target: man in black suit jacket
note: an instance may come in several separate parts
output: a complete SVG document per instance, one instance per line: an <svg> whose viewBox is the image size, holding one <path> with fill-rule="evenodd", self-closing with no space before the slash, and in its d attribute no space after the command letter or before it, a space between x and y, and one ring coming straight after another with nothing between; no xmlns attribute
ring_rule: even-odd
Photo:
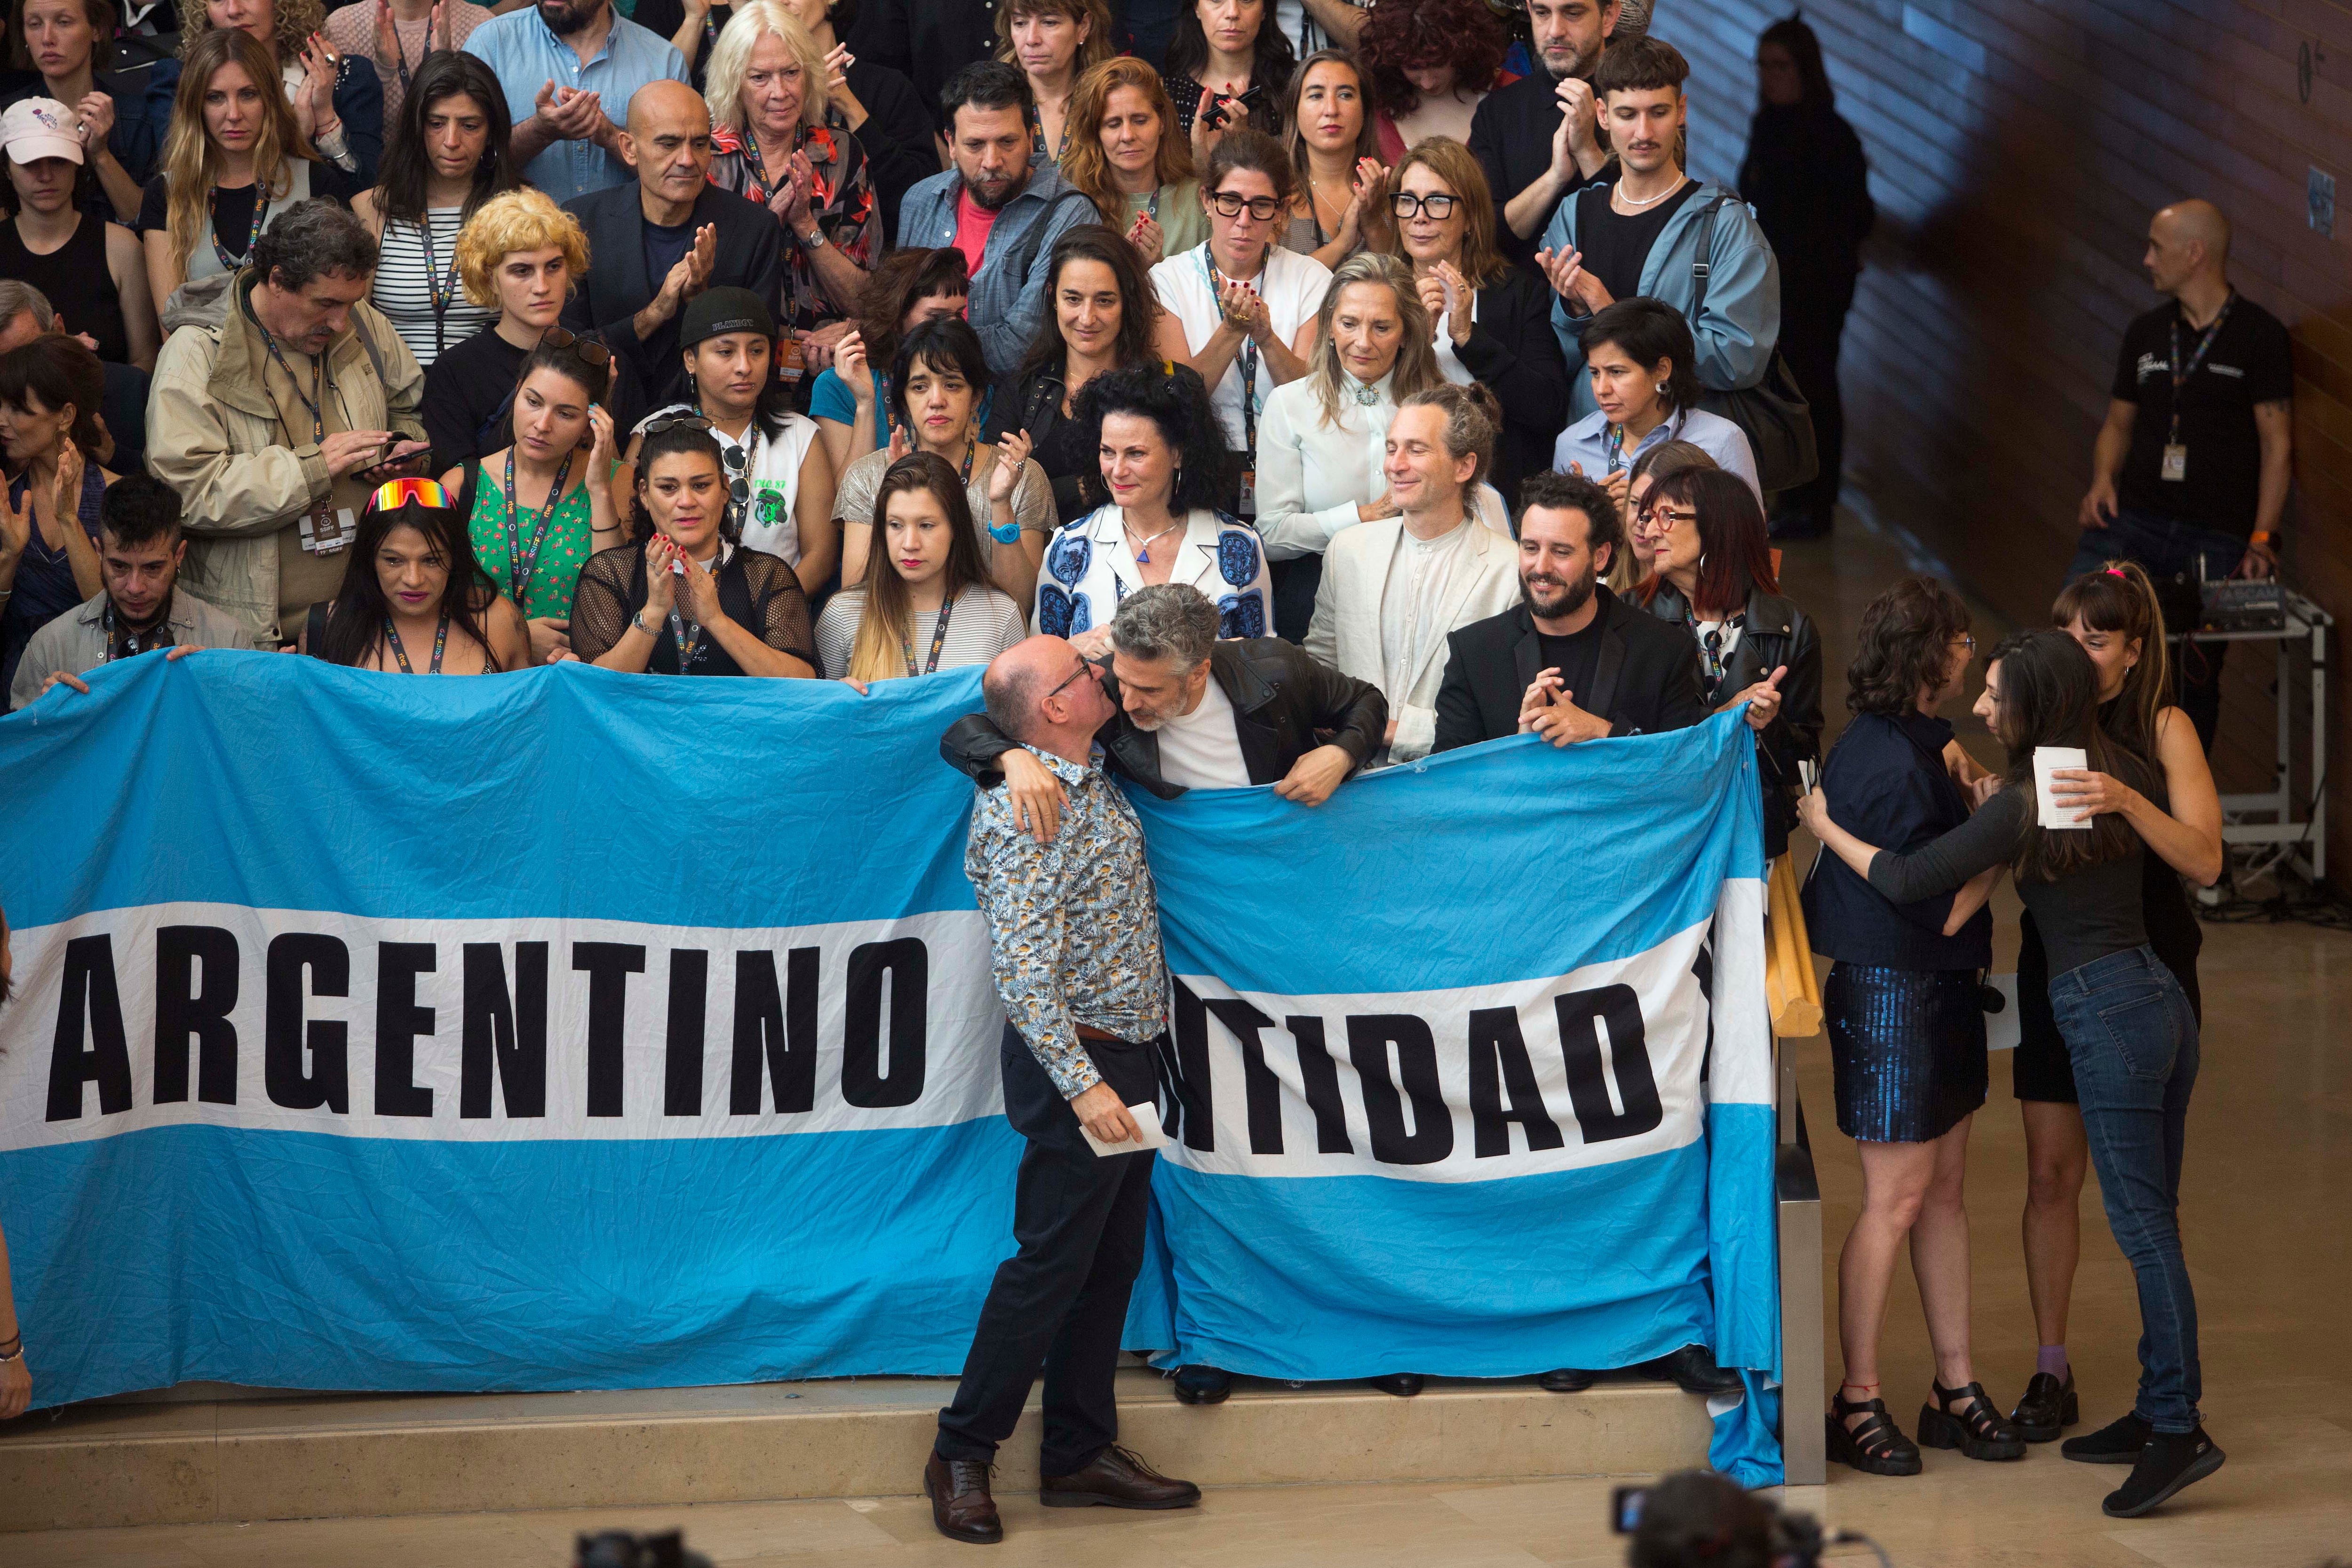
<svg viewBox="0 0 2352 1568"><path fill-rule="evenodd" d="M1452 632L1445 676L1437 700L1435 752L1533 731L1559 746L1604 736L1655 732L1692 726L1706 717L1696 642L1685 629L1618 599L1600 581L1623 541L1619 511L1605 489L1580 476L1544 471L1529 476L1521 489L1520 548L1521 606Z"/></svg>
<svg viewBox="0 0 2352 1568"><path fill-rule="evenodd" d="M1125 598L1109 629L1110 647L1097 667L1115 713L1097 734L1111 771L1133 779L1160 798L1175 798L1189 786L1169 779L1161 751L1161 736L1200 710L1212 681L1231 710L1231 734L1213 738L1232 785L1273 784L1288 798L1318 805L1381 746L1387 721L1387 702L1374 685L1342 674L1278 638L1217 639L1217 608L1198 590L1181 584L1142 588ZM1000 778L1004 756L1020 749L982 712L959 720L941 740L941 755L950 764L989 788ZM1042 842L1054 837L1050 817L1031 825ZM1181 755L1198 759L1202 747L1179 742ZM1181 763L1174 769L1181 778L1193 777Z"/></svg>
<svg viewBox="0 0 2352 1568"><path fill-rule="evenodd" d="M704 100L684 83L664 80L647 84L632 98L620 151L637 171L638 184L589 193L564 204L583 226L593 263L564 309L563 322L577 334L593 331L638 367L650 407L692 399L678 342L679 313L686 300L716 284L746 287L780 313L782 226L766 207L709 184L711 124Z"/></svg>

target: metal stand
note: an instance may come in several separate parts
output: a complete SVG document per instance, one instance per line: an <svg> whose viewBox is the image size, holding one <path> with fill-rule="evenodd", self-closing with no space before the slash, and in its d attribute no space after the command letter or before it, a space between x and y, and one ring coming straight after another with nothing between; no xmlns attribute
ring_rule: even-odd
<svg viewBox="0 0 2352 1568"><path fill-rule="evenodd" d="M2183 640L2202 643L2273 642L2278 646L2275 701L2276 760L2273 788L2265 793L2221 795L2224 845L2276 846L2276 854L2264 861L2264 867L2284 864L2314 883L2323 879L2326 868L2326 798L2323 787L2326 764L2326 632L2335 625L2332 616L2303 595L2291 590L2284 592L2284 623L2276 629L2217 632L2200 631L2170 638L2176 660ZM2311 668L2309 775L2314 782L2308 819L2297 819L2298 803L2293 786L2293 745L2290 683L2293 653L2297 643L2307 643Z"/></svg>
<svg viewBox="0 0 2352 1568"><path fill-rule="evenodd" d="M1822 1279L1822 1233L1820 1194L1793 1064L1783 1058L1778 1068L1776 1187L1781 1316L1781 1435L1787 1487L1822 1486L1826 1482L1825 1429L1819 1414L1826 1408Z"/></svg>

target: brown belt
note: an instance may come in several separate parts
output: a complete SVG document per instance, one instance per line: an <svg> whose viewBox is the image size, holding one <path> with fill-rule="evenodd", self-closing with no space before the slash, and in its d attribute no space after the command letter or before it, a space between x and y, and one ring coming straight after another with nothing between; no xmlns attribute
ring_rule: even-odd
<svg viewBox="0 0 2352 1568"><path fill-rule="evenodd" d="M1091 1026L1078 1025L1075 1026L1076 1035L1083 1039L1105 1041L1119 1041L1121 1037Z"/></svg>

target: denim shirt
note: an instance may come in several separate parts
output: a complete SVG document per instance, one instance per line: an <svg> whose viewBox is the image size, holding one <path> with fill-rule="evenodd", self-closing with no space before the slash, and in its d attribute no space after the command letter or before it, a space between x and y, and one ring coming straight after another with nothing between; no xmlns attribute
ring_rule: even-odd
<svg viewBox="0 0 2352 1568"><path fill-rule="evenodd" d="M1062 784L1068 797L1055 840L1041 846L1019 824L1005 784L976 791L964 866L989 928L993 975L1008 1017L1066 1100L1103 1080L1076 1031L1082 1023L1129 1042L1150 1040L1166 1029L1167 981L1155 897L1139 821L1126 795L1100 770L1027 747Z"/></svg>
<svg viewBox="0 0 2352 1568"><path fill-rule="evenodd" d="M1033 170L1024 189L1006 203L990 231L981 267L972 279L966 316L980 339L992 376L1011 378L1025 355L1045 314L1045 286L1054 243L1068 227L1101 221L1090 199L1062 179L1057 170L1049 166ZM913 185L902 202L896 244L900 247L947 248L956 243L958 202L964 186L958 172L950 168Z"/></svg>
<svg viewBox="0 0 2352 1568"><path fill-rule="evenodd" d="M530 118L538 93L549 83L598 93L604 115L616 125L625 124L631 98L643 87L659 79L689 82L682 54L666 39L616 14L604 47L583 66L571 46L554 35L534 7L494 16L473 31L463 49L487 62L499 79L517 125ZM618 158L588 141L550 142L522 171L525 177L559 205L589 192L635 182L635 173Z"/></svg>

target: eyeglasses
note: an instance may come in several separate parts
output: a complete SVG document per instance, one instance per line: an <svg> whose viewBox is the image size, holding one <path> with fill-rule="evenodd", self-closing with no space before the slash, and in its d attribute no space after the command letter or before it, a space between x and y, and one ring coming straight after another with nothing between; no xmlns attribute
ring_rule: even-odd
<svg viewBox="0 0 2352 1568"><path fill-rule="evenodd" d="M1976 650L1977 645L1976 640L1971 634L1964 633L1958 636L1954 640L1960 644L1968 651L1972 654Z"/></svg>
<svg viewBox="0 0 2352 1568"><path fill-rule="evenodd" d="M1699 514L1695 510L1675 510L1664 503L1659 503L1636 515L1636 521L1655 528L1667 528L1677 521L1695 521Z"/></svg>
<svg viewBox="0 0 2352 1568"><path fill-rule="evenodd" d="M1081 679L1096 676L1097 672L1093 663L1081 656L1079 668L1072 675L1045 694L1047 700L1053 698Z"/></svg>
<svg viewBox="0 0 2352 1568"><path fill-rule="evenodd" d="M613 352L604 344L593 339L580 338L563 328L551 326L543 332L541 346L571 350L587 365L601 367L610 363Z"/></svg>
<svg viewBox="0 0 2352 1568"><path fill-rule="evenodd" d="M1263 196L1246 198L1234 192L1216 192L1206 198L1214 211L1227 218L1238 217L1245 211L1254 221L1271 222L1281 213L1282 204L1276 197Z"/></svg>
<svg viewBox="0 0 2352 1568"><path fill-rule="evenodd" d="M1424 216L1434 221L1444 221L1451 216L1457 203L1457 196L1445 194L1432 194L1424 196L1401 191L1391 196L1391 210L1400 217L1411 218L1416 216Z"/></svg>
<svg viewBox="0 0 2352 1568"><path fill-rule="evenodd" d="M366 510L379 511L394 510L411 504L441 510L449 510L455 507L446 488L436 480L411 477L393 479L377 488L369 500Z"/></svg>

